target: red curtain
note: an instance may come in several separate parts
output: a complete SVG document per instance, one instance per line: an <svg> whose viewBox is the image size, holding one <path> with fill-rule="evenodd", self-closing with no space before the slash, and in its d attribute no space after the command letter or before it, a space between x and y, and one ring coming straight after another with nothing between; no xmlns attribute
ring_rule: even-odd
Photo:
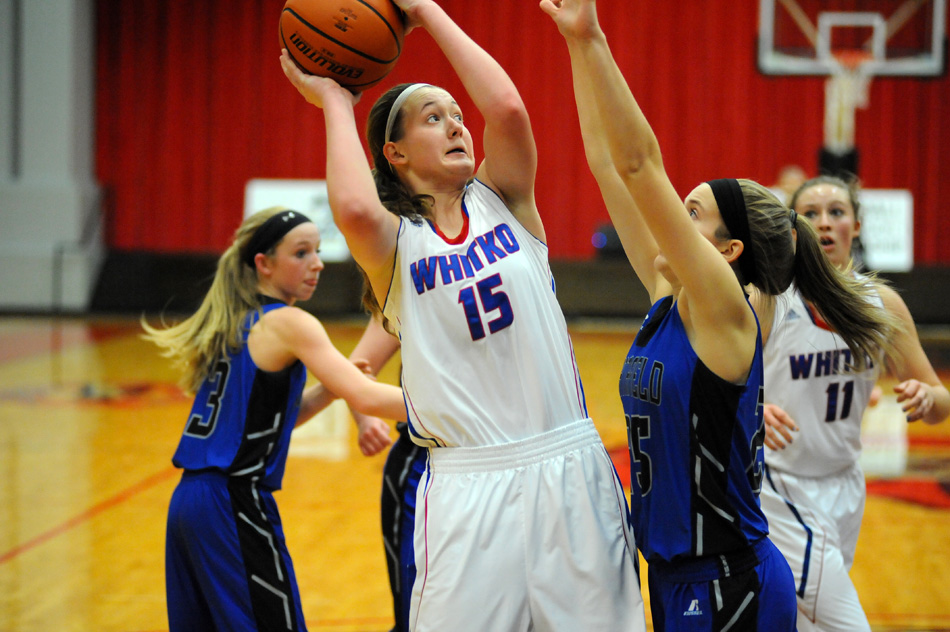
<svg viewBox="0 0 950 632"><path fill-rule="evenodd" d="M109 195L109 245L115 249L160 252L221 252L241 220L245 183L252 178L322 178L325 173L325 134L321 112L305 103L284 78L278 65L277 20L284 0L99 0L97 8L97 172ZM757 0L691 0L672 2L602 0L598 9L613 51L659 139L670 178L683 196L700 181L723 176L748 177L770 185L783 165L797 163L814 175L822 139L824 77L764 77L756 68ZM592 255L591 234L608 217L586 166L573 101L568 58L561 36L535 0L441 0L448 13L506 68L520 89L531 114L539 151L537 195L553 259L587 258ZM950 82L946 75L934 79L878 78L872 82L869 108L858 112L856 123L861 175L866 188L909 188L915 199L915 259L920 264L949 264L950 251L942 248L937 234L949 234L950 222L939 206L950 197L950 124L947 120ZM446 87L462 105L477 140L482 126L456 77L428 35L417 30L408 36L400 63L386 80L366 93L356 110L363 122L371 104L387 87L402 81L425 81Z"/></svg>

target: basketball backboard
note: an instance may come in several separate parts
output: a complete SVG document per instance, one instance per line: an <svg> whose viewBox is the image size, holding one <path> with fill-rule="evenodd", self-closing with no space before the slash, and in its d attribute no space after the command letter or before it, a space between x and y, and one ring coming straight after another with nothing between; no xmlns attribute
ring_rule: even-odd
<svg viewBox="0 0 950 632"><path fill-rule="evenodd" d="M777 75L832 75L859 56L864 74L880 76L933 76L942 74L945 68L946 0L760 0L758 63L762 73Z"/></svg>

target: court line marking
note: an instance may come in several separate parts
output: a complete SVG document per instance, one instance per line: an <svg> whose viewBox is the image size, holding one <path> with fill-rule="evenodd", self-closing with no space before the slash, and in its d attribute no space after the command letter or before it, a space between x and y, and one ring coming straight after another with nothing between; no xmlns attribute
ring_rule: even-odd
<svg viewBox="0 0 950 632"><path fill-rule="evenodd" d="M109 498L95 505L76 516L53 528L48 530L0 555L0 565L5 563L86 522L112 508L153 487L177 474L180 470L170 467L154 474Z"/></svg>

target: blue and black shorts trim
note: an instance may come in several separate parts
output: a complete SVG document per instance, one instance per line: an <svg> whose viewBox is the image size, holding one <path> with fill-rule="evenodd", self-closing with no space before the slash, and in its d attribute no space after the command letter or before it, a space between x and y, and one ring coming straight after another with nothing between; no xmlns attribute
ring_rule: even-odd
<svg viewBox="0 0 950 632"><path fill-rule="evenodd" d="M259 507L255 498L258 494L252 487L240 479L232 478L228 486L254 614L259 631L296 631L305 629L301 622L296 621L295 603L299 602L298 590L289 563L283 533L274 529L281 524L278 515L268 516L265 507Z"/></svg>
<svg viewBox="0 0 950 632"><path fill-rule="evenodd" d="M217 471L185 472L173 494L169 508L166 547L166 581L170 632L201 629L223 629L252 632L305 632L306 628L292 563L286 546L280 518L272 492L243 477L232 477Z"/></svg>
<svg viewBox="0 0 950 632"><path fill-rule="evenodd" d="M781 554L766 537L750 546L730 553L669 563L659 559L648 564L648 577L654 629L726 632L739 630L792 631L796 629L797 607L791 570Z"/></svg>

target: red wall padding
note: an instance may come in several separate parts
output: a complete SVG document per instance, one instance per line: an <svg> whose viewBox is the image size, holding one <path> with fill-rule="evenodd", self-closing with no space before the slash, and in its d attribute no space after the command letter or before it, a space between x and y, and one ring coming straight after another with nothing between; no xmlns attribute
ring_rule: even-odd
<svg viewBox="0 0 950 632"><path fill-rule="evenodd" d="M322 178L326 170L322 113L305 103L285 79L278 64L277 21L284 0L98 0L97 176L109 193L109 245L115 249L161 252L221 252L242 218L244 185L250 178ZM817 77L765 77L756 68L757 1L751 0L689 0L677 2L603 0L598 8L613 51L660 140L670 178L683 196L700 181L723 176L749 177L770 185L783 165L797 162L813 175L822 138L824 79ZM505 67L519 87L531 114L539 148L538 198L553 258L591 257L590 233L608 218L585 162L574 108L568 58L561 36L535 0L442 0L445 10ZM950 79L945 75L936 79L878 78L872 83L869 109L858 112L856 125L861 177L868 188L909 188L915 199L915 258L919 264L950 264L950 250L942 248L938 234L950 234L950 216L942 210L950 196ZM446 61L425 32L410 32L396 71L362 97L357 114L362 123L372 102L389 86L402 81L424 81L445 86L461 103L476 139L481 139L481 122Z"/></svg>

